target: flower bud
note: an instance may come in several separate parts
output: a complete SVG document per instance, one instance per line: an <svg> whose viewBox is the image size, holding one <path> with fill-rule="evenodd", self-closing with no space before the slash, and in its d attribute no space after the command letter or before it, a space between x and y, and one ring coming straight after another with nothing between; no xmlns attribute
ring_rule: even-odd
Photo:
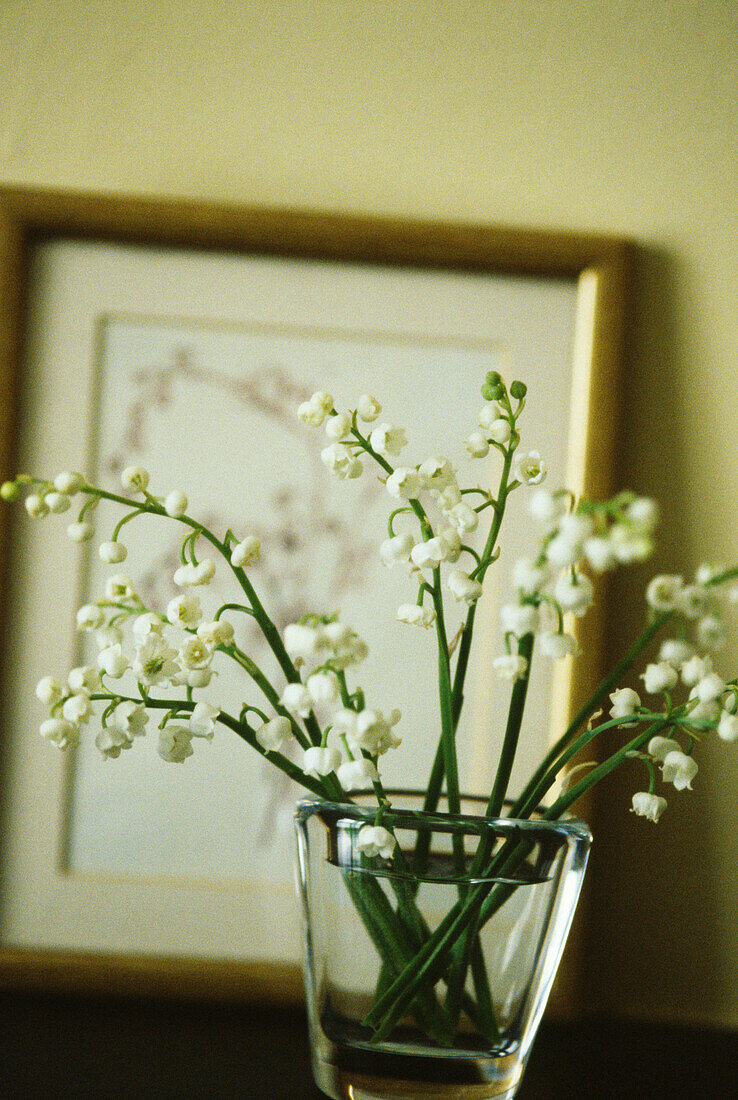
<svg viewBox="0 0 738 1100"><path fill-rule="evenodd" d="M45 501L51 512L55 514L60 514L65 512L71 507L71 501L68 495L57 492L50 492L45 496Z"/></svg>
<svg viewBox="0 0 738 1100"><path fill-rule="evenodd" d="M117 564L125 560L127 556L127 551L126 547L116 541L102 542L97 550L101 561L107 564Z"/></svg>
<svg viewBox="0 0 738 1100"><path fill-rule="evenodd" d="M516 400L521 400L527 395L527 386L521 380L514 380L510 387L510 395Z"/></svg>
<svg viewBox="0 0 738 1100"><path fill-rule="evenodd" d="M4 500L10 502L18 500L20 493L20 488L16 482L12 481L5 481L0 488L0 497Z"/></svg>
<svg viewBox="0 0 738 1100"><path fill-rule="evenodd" d="M84 479L80 473L69 471L61 471L54 480L55 489L59 492L67 495L72 496L79 492L84 484Z"/></svg>
<svg viewBox="0 0 738 1100"><path fill-rule="evenodd" d="M164 508L167 514L173 518L179 518L186 512L188 505L188 501L186 495L181 490L175 489L170 492L165 499L164 504Z"/></svg>
<svg viewBox="0 0 738 1100"><path fill-rule="evenodd" d="M46 676L41 679L36 686L35 693L40 702L48 706L53 706L61 700L63 692L62 686L56 678L50 676Z"/></svg>
<svg viewBox="0 0 738 1100"><path fill-rule="evenodd" d="M25 508L29 516L33 518L42 518L49 514L49 507L41 495L34 493L28 495L25 500Z"/></svg>
<svg viewBox="0 0 738 1100"><path fill-rule="evenodd" d="M248 536L233 548L230 559L231 563L234 567L245 567L259 560L261 546L260 541L256 536Z"/></svg>
<svg viewBox="0 0 738 1100"><path fill-rule="evenodd" d="M67 528L67 535L73 541L81 543L88 541L94 536L95 531L94 526L90 523L85 521L81 521L70 524Z"/></svg>

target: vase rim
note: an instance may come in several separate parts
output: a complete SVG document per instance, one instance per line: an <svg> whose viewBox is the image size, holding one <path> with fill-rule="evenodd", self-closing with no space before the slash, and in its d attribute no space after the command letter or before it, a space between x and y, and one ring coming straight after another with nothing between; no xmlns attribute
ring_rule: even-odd
<svg viewBox="0 0 738 1100"><path fill-rule="evenodd" d="M403 820L408 828L414 823L442 831L450 831L452 820L456 828L460 827L479 834L492 830L501 833L524 832L533 837L537 834L549 836L556 835L562 839L590 845L592 841L592 834L586 822L573 816L549 820L538 815L530 818L493 817L465 813L455 814L440 810L432 811L393 806L384 811L383 818L400 826ZM364 806L357 802L335 801L309 796L299 800L296 805L295 816L298 821L303 821L310 816L321 811L334 812L345 810L347 815L370 823L374 820L377 810L376 804ZM426 791L398 788L386 791L389 797L407 797L424 798ZM488 799L479 795L461 795L461 802L471 802L486 806ZM371 792L357 792L358 796L374 797ZM507 799L504 804L511 807L515 803Z"/></svg>

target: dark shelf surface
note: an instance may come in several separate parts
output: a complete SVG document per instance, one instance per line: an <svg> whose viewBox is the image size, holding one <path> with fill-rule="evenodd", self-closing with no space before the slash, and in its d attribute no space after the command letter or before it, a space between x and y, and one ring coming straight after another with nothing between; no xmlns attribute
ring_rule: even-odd
<svg viewBox="0 0 738 1100"><path fill-rule="evenodd" d="M0 993L0 1093L3 1097L46 1098L179 1098L236 1098L266 1100L324 1100L311 1081L304 1015L299 1009L148 1000L91 998L31 993ZM672 1100L701 1096L714 1100L734 1100L738 1093L738 1036L734 1033L600 1020L570 1024L543 1023L518 1100L619 1100Z"/></svg>

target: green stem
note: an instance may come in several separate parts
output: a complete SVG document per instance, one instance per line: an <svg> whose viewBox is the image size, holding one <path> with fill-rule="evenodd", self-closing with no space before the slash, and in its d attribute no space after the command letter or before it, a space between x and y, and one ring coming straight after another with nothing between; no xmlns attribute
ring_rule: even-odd
<svg viewBox="0 0 738 1100"><path fill-rule="evenodd" d="M221 710L218 715L217 721L228 728L297 783L322 799L329 800L335 796L326 785L307 776L291 761L278 752L265 750L256 739L254 731L245 723L241 722L234 717ZM152 698L147 692L143 701L146 708L169 710L176 708L185 711L193 711L196 705L195 700L168 700ZM123 701L129 701L140 705L140 700L129 696L116 694L113 698ZM95 693L91 696L92 700L110 699L112 695Z"/></svg>
<svg viewBox="0 0 738 1100"><path fill-rule="evenodd" d="M526 670L524 675L515 681L512 692L506 730L493 788L486 810L486 816L496 818L500 816L504 802L516 753L529 683L531 663L534 643L534 634L526 634L518 641L518 654L526 660Z"/></svg>
<svg viewBox="0 0 738 1100"><path fill-rule="evenodd" d="M539 785L542 779L577 732L605 698L613 687L617 685L655 635L673 616L673 612L665 612L655 618L646 628L638 639L612 671L601 682L595 691L585 703L547 754L528 782L511 809L510 817L520 817L521 807L528 803L532 794Z"/></svg>

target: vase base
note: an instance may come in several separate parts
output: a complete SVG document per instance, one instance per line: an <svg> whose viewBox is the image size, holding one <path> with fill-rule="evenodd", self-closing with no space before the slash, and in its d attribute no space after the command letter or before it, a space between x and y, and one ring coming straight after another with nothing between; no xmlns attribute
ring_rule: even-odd
<svg viewBox="0 0 738 1100"><path fill-rule="evenodd" d="M365 1072L313 1057L313 1072L316 1083L323 1092L334 1100L512 1100L518 1088L524 1067L519 1060L507 1057L487 1061L473 1081L466 1072L463 1080L448 1063L435 1062L434 1072L421 1072L405 1075L398 1066L393 1066L393 1056L382 1056L377 1052L377 1068ZM467 1071L471 1068L467 1062L465 1067Z"/></svg>

